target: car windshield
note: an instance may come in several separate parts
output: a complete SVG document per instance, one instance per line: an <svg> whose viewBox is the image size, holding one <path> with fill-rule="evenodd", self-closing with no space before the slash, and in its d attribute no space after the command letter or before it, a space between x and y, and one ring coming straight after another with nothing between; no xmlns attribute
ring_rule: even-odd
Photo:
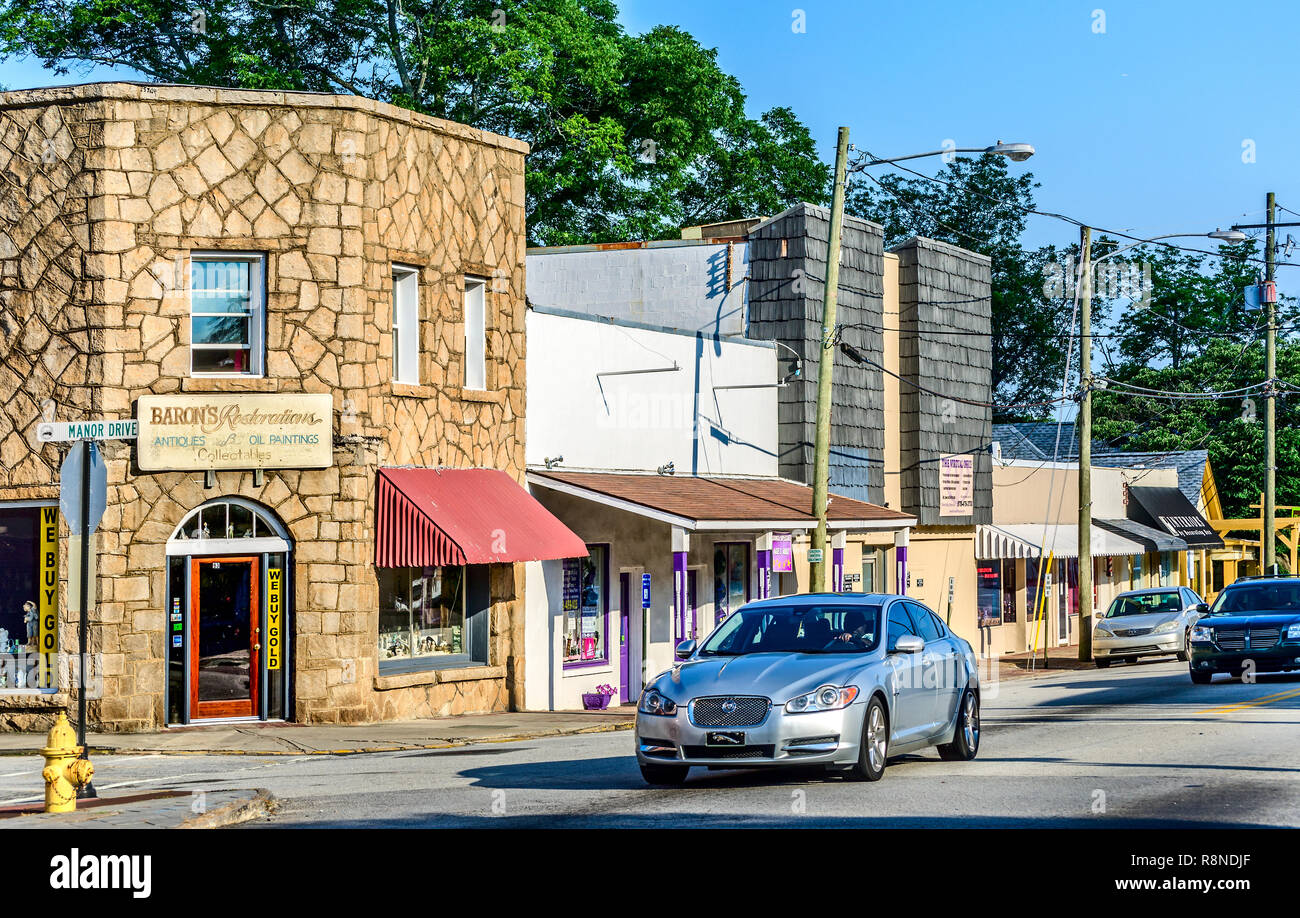
<svg viewBox="0 0 1300 918"><path fill-rule="evenodd" d="M1269 612L1291 613L1300 611L1300 583L1261 583L1233 587L1225 590L1218 596L1210 610L1210 615Z"/></svg>
<svg viewBox="0 0 1300 918"><path fill-rule="evenodd" d="M1181 612L1182 605L1177 591L1159 592L1160 593L1137 594L1117 597L1112 603L1105 614L1104 618L1112 618L1124 616L1166 613L1170 614Z"/></svg>
<svg viewBox="0 0 1300 918"><path fill-rule="evenodd" d="M881 607L877 605L810 605L739 609L706 639L699 652L703 656L733 656L756 653L861 653L873 650L878 646Z"/></svg>

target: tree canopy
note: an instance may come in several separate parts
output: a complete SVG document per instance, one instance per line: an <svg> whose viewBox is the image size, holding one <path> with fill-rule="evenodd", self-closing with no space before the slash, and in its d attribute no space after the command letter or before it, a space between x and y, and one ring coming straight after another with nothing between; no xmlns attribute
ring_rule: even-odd
<svg viewBox="0 0 1300 918"><path fill-rule="evenodd" d="M32 55L59 73L83 71L93 65L123 66L161 82L352 93L526 140L532 147L526 168L527 220L531 243L560 244L663 237L683 225L774 213L802 200L823 203L828 197L829 174L806 128L788 108L775 108L755 118L747 114L740 84L720 68L716 54L676 27L662 26L636 36L621 28L614 3L604 0L208 0L199 7L188 0L0 0L0 55Z"/></svg>

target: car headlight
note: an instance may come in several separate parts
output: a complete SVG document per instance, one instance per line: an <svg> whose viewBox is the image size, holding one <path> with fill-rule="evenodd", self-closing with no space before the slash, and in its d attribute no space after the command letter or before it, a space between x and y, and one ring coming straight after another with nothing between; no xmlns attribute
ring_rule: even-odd
<svg viewBox="0 0 1300 918"><path fill-rule="evenodd" d="M1094 634L1099 637L1114 637L1113 633L1105 627L1101 625L1097 625L1094 630Z"/></svg>
<svg viewBox="0 0 1300 918"><path fill-rule="evenodd" d="M1214 638L1212 629L1206 627L1198 626L1193 628L1192 633L1192 641L1212 642Z"/></svg>
<svg viewBox="0 0 1300 918"><path fill-rule="evenodd" d="M643 713L660 716L672 716L676 714L677 707L675 702L653 689L647 689L642 695L638 705L638 710Z"/></svg>
<svg viewBox="0 0 1300 918"><path fill-rule="evenodd" d="M841 687L826 685L814 691L794 698L787 702L785 709L787 713L805 713L835 710L847 707L857 696L860 690L855 686L847 686Z"/></svg>
<svg viewBox="0 0 1300 918"><path fill-rule="evenodd" d="M1287 640L1300 640L1300 621L1287 626L1286 637Z"/></svg>
<svg viewBox="0 0 1300 918"><path fill-rule="evenodd" d="M1160 625L1153 629L1153 633L1166 633L1178 630L1181 625L1180 620L1174 619Z"/></svg>

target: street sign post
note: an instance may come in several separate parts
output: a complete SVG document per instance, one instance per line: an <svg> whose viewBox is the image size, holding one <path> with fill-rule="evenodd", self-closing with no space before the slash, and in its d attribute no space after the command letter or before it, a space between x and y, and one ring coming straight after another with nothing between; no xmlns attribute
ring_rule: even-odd
<svg viewBox="0 0 1300 918"><path fill-rule="evenodd" d="M79 438L60 468L60 507L72 533L81 537L80 568L78 723L78 745L82 747L81 757L86 758L87 681L86 664L88 639L90 560L92 537L106 510L107 477L105 464L93 438ZM78 790L78 797L87 798L98 796L91 781Z"/></svg>

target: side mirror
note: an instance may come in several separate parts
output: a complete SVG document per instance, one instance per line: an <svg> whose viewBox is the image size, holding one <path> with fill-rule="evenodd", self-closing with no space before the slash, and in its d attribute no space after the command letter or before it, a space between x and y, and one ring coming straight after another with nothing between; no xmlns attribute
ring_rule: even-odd
<svg viewBox="0 0 1300 918"><path fill-rule="evenodd" d="M1207 615L1209 612L1209 604L1202 602L1196 605L1194 611L1199 615Z"/></svg>
<svg viewBox="0 0 1300 918"><path fill-rule="evenodd" d="M686 660L695 652L697 645L696 641L692 640L686 640L677 644L675 648L675 656L677 660Z"/></svg>
<svg viewBox="0 0 1300 918"><path fill-rule="evenodd" d="M923 652L925 644L923 638L915 635L904 635L897 640L891 653L899 653L914 654Z"/></svg>

